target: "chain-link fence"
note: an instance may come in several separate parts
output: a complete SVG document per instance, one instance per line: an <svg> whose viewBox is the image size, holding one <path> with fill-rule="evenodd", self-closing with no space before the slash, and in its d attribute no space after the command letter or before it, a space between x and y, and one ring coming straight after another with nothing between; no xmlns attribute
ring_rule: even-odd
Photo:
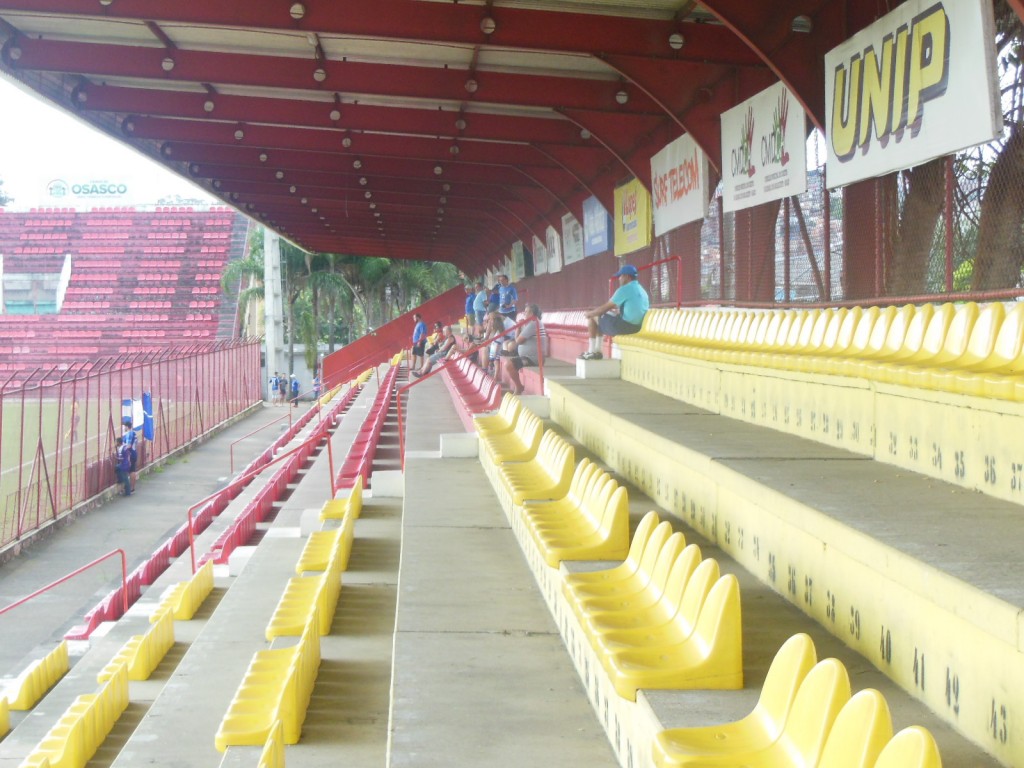
<svg viewBox="0 0 1024 768"><path fill-rule="evenodd" d="M140 441L139 468L171 453L260 400L260 342L234 340L165 350L154 354L131 354L68 367L39 369L0 384L0 548L20 539L113 484L115 439L120 436L124 401L135 401L136 423L141 404L149 407L142 417L152 438Z"/></svg>
<svg viewBox="0 0 1024 768"><path fill-rule="evenodd" d="M651 246L628 255L626 260L640 267L673 256L679 261L660 269L640 271L654 304L669 305L717 302L756 305L804 303L884 303L955 299L1007 299L1024 295L1024 53L1024 34L1019 17L1004 2L996 2L996 65L1002 97L1004 132L996 141L897 172L829 191L826 187L825 141L820 131L812 130L807 141L807 188L805 193L738 212L723 213L721 185L713 193L706 218L653 239ZM568 266L559 273L523 280L519 288L545 309L593 306L607 300L607 277L615 271L617 259L605 252Z"/></svg>

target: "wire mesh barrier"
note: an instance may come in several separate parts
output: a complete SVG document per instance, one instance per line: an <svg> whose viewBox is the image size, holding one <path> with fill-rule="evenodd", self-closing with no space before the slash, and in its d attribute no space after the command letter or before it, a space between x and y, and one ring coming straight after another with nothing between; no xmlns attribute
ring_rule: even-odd
<svg viewBox="0 0 1024 768"><path fill-rule="evenodd" d="M1007 299L1024 295L1024 194L1024 130L1024 74L1015 59L999 59L1005 126L1003 136L995 141L894 173L829 190L825 173L826 149L822 132L813 130L806 141L807 187L804 193L733 212L724 211L722 183L714 190L705 218L655 237L649 246L626 255L625 260L640 267L673 258L640 275L655 307L717 302L749 305L909 302L950 298ZM544 309L595 306L608 300L602 280L616 271L620 259L606 251L565 267L559 272L519 281L519 293Z"/></svg>
<svg viewBox="0 0 1024 768"><path fill-rule="evenodd" d="M260 400L260 342L231 340L163 350L158 353L128 354L91 363L78 363L62 368L35 369L26 376L0 383L0 548L19 540L114 484L115 441L122 433L122 413L133 413L133 423L145 439L139 441L138 464L140 468L191 442Z"/></svg>

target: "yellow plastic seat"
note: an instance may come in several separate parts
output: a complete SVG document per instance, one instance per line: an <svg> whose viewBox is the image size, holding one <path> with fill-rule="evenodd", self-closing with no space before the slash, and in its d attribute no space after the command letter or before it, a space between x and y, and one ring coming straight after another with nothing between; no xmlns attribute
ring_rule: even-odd
<svg viewBox="0 0 1024 768"><path fill-rule="evenodd" d="M883 750L873 768L942 768L941 758L937 744L929 731L919 726L912 726L902 730L893 737Z"/></svg>
<svg viewBox="0 0 1024 768"><path fill-rule="evenodd" d="M324 503L319 516L319 520L342 520L348 517L356 520L361 513L363 498L363 475L357 475L348 496L339 498L331 499Z"/></svg>
<svg viewBox="0 0 1024 768"><path fill-rule="evenodd" d="M174 619L171 611L163 611L147 632L142 635L132 636L97 676L98 682L102 683L110 679L116 674L119 667L123 665L127 668L128 679L136 681L147 680L174 644Z"/></svg>
<svg viewBox="0 0 1024 768"><path fill-rule="evenodd" d="M47 691L69 671L68 645L66 639L42 658L31 664L14 679L5 683L3 696L8 703L11 711L26 711L32 709L42 698Z"/></svg>
<svg viewBox="0 0 1024 768"><path fill-rule="evenodd" d="M319 618L314 614L306 625L297 645L291 647L256 651L214 738L217 751L224 752L228 746L263 746L267 741L276 722L280 720L283 726L284 744L294 744L298 742L320 663Z"/></svg>
<svg viewBox="0 0 1024 768"><path fill-rule="evenodd" d="M10 729L9 703L6 697L0 695L0 737L3 737Z"/></svg>
<svg viewBox="0 0 1024 768"><path fill-rule="evenodd" d="M528 462L501 465L498 469L498 476L512 500L513 505L521 505L528 499L537 499L544 500L561 498L568 492L572 480L575 461L575 452L573 446L552 430L547 430L543 435L535 458Z"/></svg>
<svg viewBox="0 0 1024 768"><path fill-rule="evenodd" d="M1024 360L1021 355L1024 350L1024 303L1016 303L1004 317L990 354L985 358L963 369L950 372L951 381L936 375L936 385L944 389L972 395L1005 399L1013 399L1014 385L1024 373Z"/></svg>
<svg viewBox="0 0 1024 768"><path fill-rule="evenodd" d="M532 521L539 524L548 519L555 520L577 508L582 502L588 486L601 471L598 467L587 458L583 458L576 466L567 492L562 498L547 500L525 499L522 505L522 516L527 522Z"/></svg>
<svg viewBox="0 0 1024 768"><path fill-rule="evenodd" d="M555 569L564 560L611 560L624 558L629 548L629 513L627 489L621 486L616 488L605 503L599 499L592 503L588 501L581 510L581 516L586 522L571 536L550 536L535 533L534 539L546 563Z"/></svg>
<svg viewBox="0 0 1024 768"><path fill-rule="evenodd" d="M482 457L494 464L498 464L508 461L526 461L534 457L538 449L543 432L543 426L539 418L531 412L525 410L519 417L513 430L509 433L483 437L481 441Z"/></svg>
<svg viewBox="0 0 1024 768"><path fill-rule="evenodd" d="M779 739L800 685L817 661L813 642L809 636L801 633L790 637L776 654L768 671L757 703L751 713L740 720L721 725L671 729L663 731L657 735L652 750L653 763L660 768L682 765L678 758L756 752Z"/></svg>
<svg viewBox="0 0 1024 768"><path fill-rule="evenodd" d="M339 528L325 531L314 531L310 535L297 562L295 570L297 575L309 572L325 571L332 557L338 553L341 570L345 570L350 556L354 535L354 518L346 517Z"/></svg>
<svg viewBox="0 0 1024 768"><path fill-rule="evenodd" d="M919 354L907 359L892 367L889 380L893 383L913 386L915 377L920 370L940 367L960 357L966 349L972 331L980 311L977 303L970 302L955 306L953 316L945 330L944 336L938 338L938 332L941 328L941 317L934 330L930 327L925 337L922 349Z"/></svg>
<svg viewBox="0 0 1024 768"><path fill-rule="evenodd" d="M739 689L743 684L742 626L739 585L735 575L728 574L718 579L701 608L693 634L679 646L635 649L603 657L609 677L618 694L624 698L635 701L637 689Z"/></svg>
<svg viewBox="0 0 1024 768"><path fill-rule="evenodd" d="M700 562L682 583L671 583L666 587L662 599L642 616L630 611L592 616L586 629L592 638L592 642L601 656L610 656L633 649L667 648L679 645L689 639L695 630L699 614L713 586L721 577L719 566L715 559L709 558ZM682 563L685 559L682 554L676 563Z"/></svg>
<svg viewBox="0 0 1024 768"><path fill-rule="evenodd" d="M618 486L617 482L609 475L595 465L587 475L580 492L557 500L552 500L552 505L540 510L530 510L530 514L524 518L525 526L534 538L553 541L566 539L570 541L592 529L593 521L589 510L597 510L597 515L605 507Z"/></svg>
<svg viewBox="0 0 1024 768"><path fill-rule="evenodd" d="M738 363L747 358L759 343L758 339L763 339L774 313L770 311L758 311L753 313L750 323L746 326L745 333L732 348L720 351L717 358L721 363Z"/></svg>
<svg viewBox="0 0 1024 768"><path fill-rule="evenodd" d="M260 756L257 768L285 768L285 757L283 724L280 720L276 720L270 730L269 735Z"/></svg>
<svg viewBox="0 0 1024 768"><path fill-rule="evenodd" d="M498 411L492 414L486 414L474 416L474 426L479 436L502 434L511 432L514 428L522 407L519 397L511 393L506 393L503 397Z"/></svg>
<svg viewBox="0 0 1024 768"><path fill-rule="evenodd" d="M711 753L702 748L706 743L706 735L698 741L698 747L691 752L679 733L672 741L672 751L656 748L653 753L655 765L659 768L674 766L742 766L746 768L784 768L816 766L834 721L851 696L849 677L845 666L836 659L829 658L817 663L806 675L800 684L781 730L773 741L748 746L740 743L735 750ZM778 728L778 724L763 731L769 735Z"/></svg>
<svg viewBox="0 0 1024 768"><path fill-rule="evenodd" d="M817 768L873 768L880 753L893 734L891 717L885 698L875 689L865 689L855 694L843 707L830 730Z"/></svg>
<svg viewBox="0 0 1024 768"><path fill-rule="evenodd" d="M926 366L909 368L905 373L904 380L905 385L931 389L940 388L943 383L955 383L957 372L970 369L988 358L991 354L1000 327L1005 316L1005 311L1002 304L996 303L986 305L979 309L975 322L965 337L956 337L949 335L941 353Z"/></svg>
<svg viewBox="0 0 1024 768"><path fill-rule="evenodd" d="M178 583L165 594L150 619L151 624L158 621L162 612L169 610L173 613L174 621L190 621L198 609L212 591L214 585L213 564L211 559L198 569L191 579Z"/></svg>
<svg viewBox="0 0 1024 768"><path fill-rule="evenodd" d="M645 514L634 532L629 551L625 559L619 564L611 568L595 571L572 573L566 573L563 578L563 589L579 593L584 591L590 586L600 584L609 584L627 578L637 570L644 552L650 541L653 533L660 521L657 512L652 510Z"/></svg>
<svg viewBox="0 0 1024 768"><path fill-rule="evenodd" d="M563 591L570 603L585 610L590 606L614 606L614 601L641 592L651 580L656 569L661 561L666 561L663 567L667 570L685 547L685 535L681 532L673 532L669 521L662 521L653 531L636 570L624 578L574 586L564 585Z"/></svg>
<svg viewBox="0 0 1024 768"><path fill-rule="evenodd" d="M329 634L342 585L341 550L335 549L325 571L317 576L302 576L289 579L265 631L266 640L270 641L277 637L301 635L312 616L319 618L316 628L320 636Z"/></svg>
<svg viewBox="0 0 1024 768"><path fill-rule="evenodd" d="M857 360L861 352L867 345L875 326L881 317L884 324L886 316L878 306L863 308L853 308L847 316L832 346L822 346L817 357L811 359L811 372L833 374L841 370L847 360Z"/></svg>
<svg viewBox="0 0 1024 768"><path fill-rule="evenodd" d="M641 592L619 598L592 599L588 605L579 605L584 611L580 618L585 632L590 636L592 645L597 649L603 646L602 639L607 633L661 625L670 620L677 610L683 595L697 567L703 563L700 548L695 544L689 544L665 568L661 558L650 581Z"/></svg>

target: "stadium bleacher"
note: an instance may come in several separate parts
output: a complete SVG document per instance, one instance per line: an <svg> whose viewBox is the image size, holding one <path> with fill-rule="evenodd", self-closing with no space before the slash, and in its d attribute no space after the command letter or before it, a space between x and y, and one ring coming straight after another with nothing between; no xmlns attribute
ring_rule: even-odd
<svg viewBox="0 0 1024 768"><path fill-rule="evenodd" d="M58 276L68 256L72 267L62 306L55 314L6 314L0 307L0 337L17 342L0 346L0 371L17 372L53 365L55 361L70 363L135 352L155 351L171 345L224 337L232 332L234 305L224 299L219 280L225 264L243 254L247 220L226 207L216 206L203 210L174 206L145 210L126 208L82 211L60 208L43 208L22 212L0 211L0 246L4 275Z"/></svg>

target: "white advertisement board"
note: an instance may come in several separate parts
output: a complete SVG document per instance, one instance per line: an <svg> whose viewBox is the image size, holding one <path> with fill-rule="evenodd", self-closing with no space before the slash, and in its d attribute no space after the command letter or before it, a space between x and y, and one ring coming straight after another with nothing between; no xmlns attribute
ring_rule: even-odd
<svg viewBox="0 0 1024 768"><path fill-rule="evenodd" d="M552 226L548 226L545 231L546 241L546 246L548 254L548 272L552 273L556 273L560 271L562 266L562 244L561 237L556 229Z"/></svg>
<svg viewBox="0 0 1024 768"><path fill-rule="evenodd" d="M992 3L986 0L910 0L825 55L827 184L831 188L905 168L994 139L1003 130L994 45Z"/></svg>
<svg viewBox="0 0 1024 768"><path fill-rule="evenodd" d="M709 194L708 187L708 162L705 155L688 133L669 144L651 158L651 164L654 232L657 236L690 222L702 219L707 215Z"/></svg>
<svg viewBox="0 0 1024 768"><path fill-rule="evenodd" d="M562 220L563 264L568 265L584 259L583 227L573 214L564 214Z"/></svg>
<svg viewBox="0 0 1024 768"><path fill-rule="evenodd" d="M726 212L741 210L761 203L803 193L806 189L806 120L802 106L784 84L777 83L722 114L721 123L722 138L723 206Z"/></svg>
<svg viewBox="0 0 1024 768"><path fill-rule="evenodd" d="M548 270L548 258L546 246L536 235L533 235L531 244L533 260L533 269L535 275L545 274Z"/></svg>

